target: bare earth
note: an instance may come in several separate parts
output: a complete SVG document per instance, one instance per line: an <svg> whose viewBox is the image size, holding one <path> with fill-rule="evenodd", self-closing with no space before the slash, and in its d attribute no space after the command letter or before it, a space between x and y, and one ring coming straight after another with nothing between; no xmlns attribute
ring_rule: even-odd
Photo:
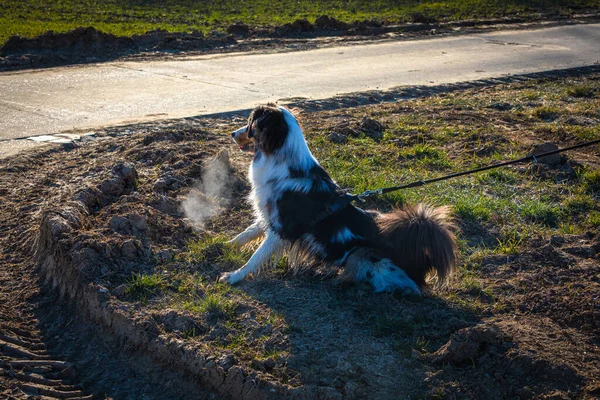
<svg viewBox="0 0 600 400"><path fill-rule="evenodd" d="M395 398L597 398L600 394L600 236L594 228L563 234L543 228L520 241L518 252L463 254L457 280L420 298L377 294L362 286L337 287L329 271L294 273L281 264L232 290L214 283L221 270L235 267L235 261L223 259L227 249L217 242L195 254L191 244L219 234L229 238L252 220L244 197L250 188L245 175L251 157L236 150L228 133L244 122L244 116L176 120L108 129L97 133L97 139L72 148L32 152L4 160L0 169L0 397L21 398L38 394L57 397L65 394L142 398ZM458 162L468 154L487 154L488 149L550 141L566 145L582 141L561 131L538 130L534 120L519 113L540 106L533 99L518 112L503 103L493 102L496 91L536 90L537 80L468 90L465 95L491 99L487 106L474 108L455 99L453 93L413 100L353 107L333 106L315 112L307 102L302 118L307 135L319 158L326 159L325 149L343 149L347 142L331 143L333 131L350 141L364 114L387 126L396 126L404 118L429 118L445 125L459 120L474 127L497 126L495 131L439 144L450 160ZM181 203L219 154L226 164L230 202L201 229L194 229L181 210ZM594 172L600 165L597 146L570 153L558 166L515 167L511 171L548 184L556 179L576 186L581 178L573 170L580 165ZM488 221L461 219L461 240L465 243L493 243L503 222L502 211L496 209ZM359 137L368 147L382 139L400 150L418 140L416 134L397 128L390 138ZM598 125L598 89L592 89L589 100L591 107L584 122ZM160 276L159 282L135 289L135 277ZM598 73L572 80L597 87ZM465 285L466 272L476 268L478 285ZM382 198L367 205L385 210L391 203ZM17 361L41 359L41 366L23 365ZM217 302L202 309L203 300L212 296ZM599 212L597 203L585 212ZM356 154L356 162L370 154Z"/></svg>

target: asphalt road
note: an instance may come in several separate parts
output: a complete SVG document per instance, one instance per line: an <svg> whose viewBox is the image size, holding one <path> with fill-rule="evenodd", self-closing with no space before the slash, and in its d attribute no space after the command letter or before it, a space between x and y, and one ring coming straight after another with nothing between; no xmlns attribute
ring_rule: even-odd
<svg viewBox="0 0 600 400"><path fill-rule="evenodd" d="M119 62L4 73L0 73L0 155L5 154L21 142L11 140L140 121L192 116L250 108L260 103L295 97L322 99L346 93L390 88L403 85L435 85L517 74L591 65L600 62L600 23L531 30L505 31L447 38L367 44L272 54L257 54L241 53L190 57L177 60L132 62Z"/></svg>

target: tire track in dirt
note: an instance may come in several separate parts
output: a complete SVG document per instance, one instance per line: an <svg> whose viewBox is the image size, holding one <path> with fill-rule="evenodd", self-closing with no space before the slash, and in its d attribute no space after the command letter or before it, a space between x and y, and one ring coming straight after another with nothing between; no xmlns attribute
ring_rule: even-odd
<svg viewBox="0 0 600 400"><path fill-rule="evenodd" d="M30 242L26 238L31 228L40 198L36 193L36 186L26 186L21 179L10 179L12 174L4 174L0 180L0 209L7 212L0 213L0 224L2 231L0 238L0 397L11 399L29 398L30 396L51 399L90 399L95 397L83 389L74 366L49 351L36 314L36 304L39 297L39 289L33 266L27 255ZM28 192L33 205L27 205L15 200L24 192Z"/></svg>
<svg viewBox="0 0 600 400"><path fill-rule="evenodd" d="M0 380L0 385L8 383L8 387L1 393L9 398L17 398L31 396L43 396L48 398L67 399L92 399L93 395L86 395L79 384L73 384L76 380L76 374L70 363L59 360L49 354L43 341L40 332L36 326L35 316L27 315L21 323L23 327L15 326L0 325L2 331L7 333L0 334L0 368L4 379Z"/></svg>
<svg viewBox="0 0 600 400"><path fill-rule="evenodd" d="M212 396L191 379L161 366L152 364L146 357L124 343L116 342L103 330L77 311L77 305L69 305L55 292L46 290L33 257L33 240L39 224L39 210L52 201L52 195L71 179L69 171L77 166L80 160L68 161L53 157L55 150L37 152L12 158L0 166L0 399L40 398L85 399L126 398L161 399L195 398L202 399ZM58 183L51 183L51 179L57 179Z"/></svg>

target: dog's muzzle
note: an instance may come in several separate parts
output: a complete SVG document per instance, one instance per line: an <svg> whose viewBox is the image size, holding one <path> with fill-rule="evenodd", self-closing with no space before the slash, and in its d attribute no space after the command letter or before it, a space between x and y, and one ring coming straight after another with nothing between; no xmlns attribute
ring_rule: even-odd
<svg viewBox="0 0 600 400"><path fill-rule="evenodd" d="M249 136L249 130L247 125L233 132L232 133L232 137L236 143L240 148L240 150L245 151L250 151L250 146L253 142L253 138Z"/></svg>

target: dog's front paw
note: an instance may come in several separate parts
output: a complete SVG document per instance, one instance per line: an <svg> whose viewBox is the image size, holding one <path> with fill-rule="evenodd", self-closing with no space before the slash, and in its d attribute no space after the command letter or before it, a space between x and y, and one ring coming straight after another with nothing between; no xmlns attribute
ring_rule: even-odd
<svg viewBox="0 0 600 400"><path fill-rule="evenodd" d="M237 283L241 281L243 278L237 271L234 271L230 272L226 272L222 274L219 278L219 282L222 283L227 283L232 285Z"/></svg>

